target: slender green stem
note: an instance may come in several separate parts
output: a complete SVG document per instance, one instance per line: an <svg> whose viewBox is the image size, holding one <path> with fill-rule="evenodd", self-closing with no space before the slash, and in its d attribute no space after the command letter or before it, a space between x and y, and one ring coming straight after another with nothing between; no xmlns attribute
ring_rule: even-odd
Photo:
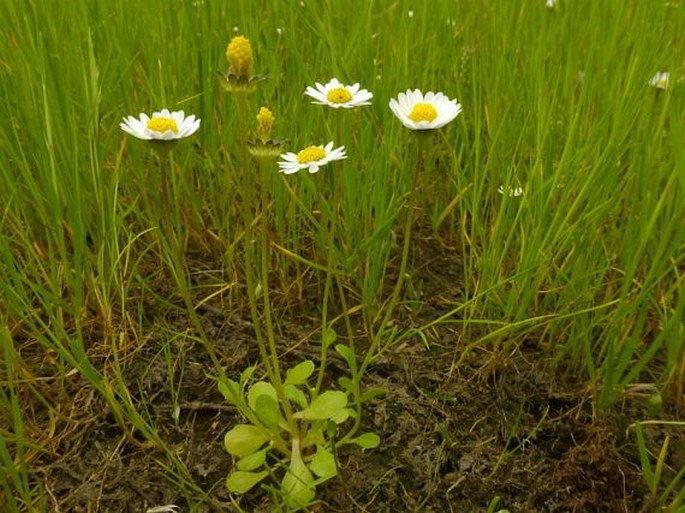
<svg viewBox="0 0 685 513"><path fill-rule="evenodd" d="M261 275L264 321L266 329L272 373L272 382L278 394L289 424L296 428L297 423L292 418L292 409L289 401L285 396L281 374L272 321L269 287L269 264L270 256L268 235L269 231L268 213L270 209L270 205L268 191L271 177L267 174L271 172L270 159L259 158L260 175L262 180L260 227Z"/></svg>
<svg viewBox="0 0 685 513"><path fill-rule="evenodd" d="M324 343L328 327L328 308L331 286L333 272L332 271L335 266L335 225L329 217L327 208L322 208L322 224L325 230L328 226L327 232L328 244L328 255L326 267L327 267L322 310L322 325L321 329L322 337L320 364L313 396L315 397L321 389L323 382L327 360L328 344ZM325 198L319 193L320 201L325 201Z"/></svg>
<svg viewBox="0 0 685 513"><path fill-rule="evenodd" d="M363 374L366 368L375 356L375 352L381 345L381 341L387 330L387 326L392 316L399 301L404 284L408 261L411 239L411 234L415 210L414 201L416 189L418 188L419 176L424 164L424 146L430 142L426 136L424 139L424 134L419 134L417 156L412 185L408 193L405 205L408 205L409 210L406 216L403 234L403 244L398 278L377 331L374 335L371 346L360 368L360 373Z"/></svg>

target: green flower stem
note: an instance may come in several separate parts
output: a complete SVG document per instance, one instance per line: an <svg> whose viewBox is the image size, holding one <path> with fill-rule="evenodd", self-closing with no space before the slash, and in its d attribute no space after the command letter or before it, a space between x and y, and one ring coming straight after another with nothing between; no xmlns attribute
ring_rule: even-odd
<svg viewBox="0 0 685 513"><path fill-rule="evenodd" d="M359 371L361 376L375 356L376 351L381 347L381 342L387 331L387 326L390 321L392 316L399 301L404 284L408 261L411 238L412 226L414 222L414 214L416 209L415 202L416 191L418 187L421 171L424 166L424 147L430 143L430 134L419 133L417 156L415 170L411 187L408 193L406 203L409 209L406 217L403 235L403 243L399 273L399 275L391 296L377 331L374 335L371 346L364 359Z"/></svg>
<svg viewBox="0 0 685 513"><path fill-rule="evenodd" d="M328 247L328 254L326 268L327 268L322 309L322 326L321 330L322 336L320 363L315 388L312 394L312 399L316 397L321 389L323 382L327 361L328 344L324 344L324 339L327 335L328 325L328 306L331 290L331 286L333 274L332 270L335 263L335 226L329 218L329 209L322 207L322 225L325 229L330 223L330 227L327 231ZM323 195L319 194L321 202L325 201Z"/></svg>
<svg viewBox="0 0 685 513"><path fill-rule="evenodd" d="M266 328L272 372L272 381L283 407L287 422L293 427L297 427L297 422L292 419L292 409L285 395L280 369L280 365L276 346L271 313L269 287L269 233L268 213L271 207L268 192L271 181L270 176L272 159L259 158L260 175L262 182L260 228L261 271L262 277L261 282L262 288L264 320Z"/></svg>
<svg viewBox="0 0 685 513"><path fill-rule="evenodd" d="M424 147L430 143L430 134L418 133L419 138L415 170L411 186L405 203L410 209L406 216L403 235L403 245L398 279L395 286L378 329L374 335L370 346L366 353L362 362L358 369L350 369L355 387L355 403L358 414L353 425L347 433L336 442L336 446L344 445L355 435L361 425L361 396L359 392L361 387L361 380L367 368L373 361L381 347L381 342L387 331L386 328L399 301L404 284L409 254L412 226L414 222L415 200L419 182L419 177L424 166ZM347 331L352 331L350 326ZM343 302L343 308L347 310Z"/></svg>
<svg viewBox="0 0 685 513"><path fill-rule="evenodd" d="M299 425L293 417L292 407L286 397L281 374L272 321L268 278L269 274L268 213L270 207L268 194L270 179L268 175L270 167L268 158L260 158L258 167L262 184L260 212L253 217L249 208L243 209L245 230L245 276L248 300L250 311L261 359L269 380L275 389L291 433L295 437L299 436ZM252 167L247 144L249 133L249 115L250 109L247 93L237 92L233 94L236 103L241 145L240 172L243 176L241 182L249 184L248 173ZM254 187L245 187L246 204L250 206L255 205ZM259 238L259 261L255 253L255 222L260 223ZM260 285L263 303L263 322L258 306L257 289ZM261 274L260 281L255 273Z"/></svg>

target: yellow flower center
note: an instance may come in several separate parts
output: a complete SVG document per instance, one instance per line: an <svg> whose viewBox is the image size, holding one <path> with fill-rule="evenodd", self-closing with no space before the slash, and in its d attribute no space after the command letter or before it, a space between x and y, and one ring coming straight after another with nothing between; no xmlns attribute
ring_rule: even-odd
<svg viewBox="0 0 685 513"><path fill-rule="evenodd" d="M165 117L155 117L150 119L147 123L147 128L160 133L164 133L169 130L175 133L178 133L178 127L176 122L174 119Z"/></svg>
<svg viewBox="0 0 685 513"><path fill-rule="evenodd" d="M346 89L341 87L339 88L335 88L330 90L327 94L327 98L330 102L338 104L346 103L352 100L352 94Z"/></svg>
<svg viewBox="0 0 685 513"><path fill-rule="evenodd" d="M305 164L310 162L317 161L323 159L326 155L326 151L320 147L310 146L300 151L297 155L297 159L300 164Z"/></svg>
<svg viewBox="0 0 685 513"><path fill-rule="evenodd" d="M252 71L253 57L252 47L248 39L243 36L235 36L230 42L227 48L226 57L229 63L229 72L239 76L244 75L250 76Z"/></svg>
<svg viewBox="0 0 685 513"><path fill-rule="evenodd" d="M664 89L667 88L668 84L668 80L664 78L660 78L657 82L657 87Z"/></svg>
<svg viewBox="0 0 685 513"><path fill-rule="evenodd" d="M433 105L426 103L417 103L413 108L411 113L407 116L416 123L423 121L431 122L436 118L438 114L436 110Z"/></svg>

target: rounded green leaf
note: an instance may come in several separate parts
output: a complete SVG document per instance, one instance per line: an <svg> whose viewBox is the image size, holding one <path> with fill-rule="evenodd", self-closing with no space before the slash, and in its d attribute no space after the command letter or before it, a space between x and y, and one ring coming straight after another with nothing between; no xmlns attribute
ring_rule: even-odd
<svg viewBox="0 0 685 513"><path fill-rule="evenodd" d="M348 377L344 376L343 376L338 379L338 383L346 392L352 394L355 388L354 381Z"/></svg>
<svg viewBox="0 0 685 513"><path fill-rule="evenodd" d="M262 395L257 398L254 410L258 418L266 427L271 428L277 426L281 416L281 414L278 402L268 395Z"/></svg>
<svg viewBox="0 0 685 513"><path fill-rule="evenodd" d="M330 327L327 327L323 335L322 340L322 344L325 350L333 343L334 343L337 338L337 334L336 334L335 330Z"/></svg>
<svg viewBox="0 0 685 513"><path fill-rule="evenodd" d="M268 451L268 447L259 451L253 453L239 460L236 464L237 469L244 471L251 471L255 470L264 464L266 458L266 454Z"/></svg>
<svg viewBox="0 0 685 513"><path fill-rule="evenodd" d="M336 424L341 424L347 420L354 411L348 408L343 409L338 411L338 413L329 417L331 421L332 421Z"/></svg>
<svg viewBox="0 0 685 513"><path fill-rule="evenodd" d="M307 379L311 376L315 369L315 364L310 360L305 360L291 369L286 372L286 378L284 384L290 384L297 385L306 383Z"/></svg>
<svg viewBox="0 0 685 513"><path fill-rule="evenodd" d="M225 447L228 453L241 458L251 454L259 449L264 443L268 441L268 437L259 429L255 426L251 425L238 425L233 428L225 435L224 440Z"/></svg>
<svg viewBox="0 0 685 513"><path fill-rule="evenodd" d="M326 391L314 399L309 406L301 411L296 413L293 417L311 420L319 420L330 419L340 415L340 412L345 409L348 401L347 396L343 391Z"/></svg>
<svg viewBox="0 0 685 513"><path fill-rule="evenodd" d="M256 411L256 404L257 400L260 396L264 395L268 396L272 398L278 403L278 399L276 390L269 382L260 381L253 384L250 388L247 395L248 404L251 410Z"/></svg>
<svg viewBox="0 0 685 513"><path fill-rule="evenodd" d="M253 375L256 368L255 366L251 366L247 368L241 373L240 380L241 385L247 382L252 376Z"/></svg>
<svg viewBox="0 0 685 513"><path fill-rule="evenodd" d="M351 440L351 442L365 449L371 449L377 447L380 443L380 438L377 434L372 432L368 432L361 435Z"/></svg>
<svg viewBox="0 0 685 513"><path fill-rule="evenodd" d="M333 477L337 474L337 468L334 456L331 452L324 448L319 446L316 453L312 459L309 466L312 472L322 479L327 479Z"/></svg>
<svg viewBox="0 0 685 513"><path fill-rule="evenodd" d="M219 381L218 386L220 392L225 399L231 404L235 406L239 406L242 400L242 392L239 384L234 381L229 379Z"/></svg>
<svg viewBox="0 0 685 513"><path fill-rule="evenodd" d="M297 404L300 408L305 409L308 405L308 401L306 396L303 391L298 388L294 385L290 384L286 384L284 387L284 393L287 399Z"/></svg>
<svg viewBox="0 0 685 513"><path fill-rule="evenodd" d="M342 344L336 344L335 349L346 362L349 368L353 368L356 360L355 356L351 349L347 346Z"/></svg>
<svg viewBox="0 0 685 513"><path fill-rule="evenodd" d="M244 494L266 477L269 474L268 471L264 471L257 473L242 471L235 471L228 475L226 482L226 487L231 493Z"/></svg>

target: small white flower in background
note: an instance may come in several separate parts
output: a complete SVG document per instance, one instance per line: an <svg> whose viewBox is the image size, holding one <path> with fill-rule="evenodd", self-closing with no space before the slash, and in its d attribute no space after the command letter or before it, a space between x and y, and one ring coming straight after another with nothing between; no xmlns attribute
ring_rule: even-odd
<svg viewBox="0 0 685 513"><path fill-rule="evenodd" d="M239 27L238 26L234 26L233 28L233 32L236 33L240 32L239 31Z"/></svg>
<svg viewBox="0 0 685 513"><path fill-rule="evenodd" d="M413 10L409 10L408 12L408 16L409 18L413 18L414 14L414 11Z"/></svg>
<svg viewBox="0 0 685 513"><path fill-rule="evenodd" d="M345 146L333 149L334 142L330 141L326 146L310 146L296 153L288 152L281 155L281 159L278 163L281 172L285 174L292 174L306 168L312 174L318 172L320 168L332 161L346 159Z"/></svg>
<svg viewBox="0 0 685 513"><path fill-rule="evenodd" d="M555 7L556 3L557 0L546 0L546 7L551 9Z"/></svg>
<svg viewBox="0 0 685 513"><path fill-rule="evenodd" d="M510 197L520 197L523 193L523 189L520 187L515 187L500 185L497 190L499 194L506 195Z"/></svg>
<svg viewBox="0 0 685 513"><path fill-rule="evenodd" d="M649 82L649 85L658 89L664 90L668 88L670 79L670 73L667 71L658 71L652 78Z"/></svg>
<svg viewBox="0 0 685 513"><path fill-rule="evenodd" d="M335 78L334 78L325 85L315 82L316 89L310 86L307 87L304 93L317 101L311 102L318 105L327 105L334 108L351 108L371 104L370 100L374 95L365 89L360 89L360 84L356 83L352 85L345 85L341 83Z"/></svg>
<svg viewBox="0 0 685 513"><path fill-rule="evenodd" d="M193 115L186 117L183 111L179 111L171 112L167 109L163 109L159 112L154 112L151 117L144 113L140 113L138 119L132 116L125 117L123 122L120 124L120 128L131 135L143 140L155 140L168 141L180 139L190 136L198 130L200 126L200 120Z"/></svg>
<svg viewBox="0 0 685 513"><path fill-rule="evenodd" d="M276 30L278 36L282 36L283 32L283 29L279 27L277 27Z"/></svg>
<svg viewBox="0 0 685 513"><path fill-rule="evenodd" d="M453 120L461 111L461 106L456 99L451 100L442 93L428 92L424 95L419 89L413 91L409 89L404 93L399 93L397 99L391 99L388 106L405 127L414 130L427 130L440 128Z"/></svg>
<svg viewBox="0 0 685 513"><path fill-rule="evenodd" d="M173 505L156 506L158 507L148 508L145 513L178 513L180 510L178 506L171 504Z"/></svg>

